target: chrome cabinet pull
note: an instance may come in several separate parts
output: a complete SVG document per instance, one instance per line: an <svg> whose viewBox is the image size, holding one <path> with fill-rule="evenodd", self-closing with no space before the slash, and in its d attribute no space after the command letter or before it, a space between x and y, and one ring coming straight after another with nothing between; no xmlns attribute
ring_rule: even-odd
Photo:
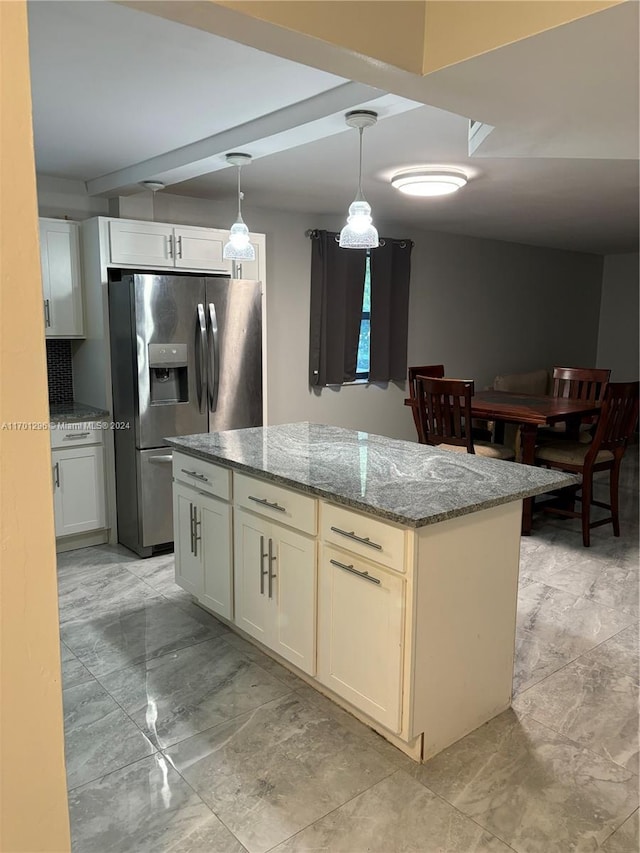
<svg viewBox="0 0 640 853"><path fill-rule="evenodd" d="M264 578L269 572L264 569L264 560L268 555L264 550L264 537L262 534L260 537L260 591L261 595L264 595Z"/></svg>
<svg viewBox="0 0 640 853"><path fill-rule="evenodd" d="M190 549L192 554L194 554L194 511L193 513L194 508L192 503L190 503Z"/></svg>
<svg viewBox="0 0 640 853"><path fill-rule="evenodd" d="M273 554L273 542L271 538L269 538L268 551L268 596L270 600L272 598L273 588L273 581L277 576L272 570L272 563L277 559Z"/></svg>
<svg viewBox="0 0 640 853"><path fill-rule="evenodd" d="M341 535L365 545L381 551L383 546L372 541L367 537L361 537L356 535L354 531L346 531L331 525L331 531L335 532Z"/></svg>
<svg viewBox="0 0 640 853"><path fill-rule="evenodd" d="M180 259L182 259L182 236L178 236L176 240L176 249L177 253L176 257Z"/></svg>
<svg viewBox="0 0 640 853"><path fill-rule="evenodd" d="M249 495L248 499L253 501L259 504L282 512L286 512L286 508L280 505L276 502L271 502L266 499L262 499L254 496Z"/></svg>
<svg viewBox="0 0 640 853"><path fill-rule="evenodd" d="M198 511L197 506L194 506L194 556L198 557L198 544L202 539L201 528L202 522L202 518L198 519L197 511ZM199 515L202 516L202 513Z"/></svg>
<svg viewBox="0 0 640 853"><path fill-rule="evenodd" d="M55 486L59 488L60 486L59 466L59 462L56 462L54 466L54 478Z"/></svg>
<svg viewBox="0 0 640 853"><path fill-rule="evenodd" d="M75 439L87 437L91 434L89 430L84 432L69 433L65 434L64 440L69 439Z"/></svg>
<svg viewBox="0 0 640 853"><path fill-rule="evenodd" d="M50 304L49 299L44 300L45 321L45 325L48 329L51 325L50 314Z"/></svg>
<svg viewBox="0 0 640 853"><path fill-rule="evenodd" d="M370 582L380 585L381 583L380 579L369 575L367 571L362 572L355 569L353 564L347 565L333 559L329 559L331 564Z"/></svg>
<svg viewBox="0 0 640 853"><path fill-rule="evenodd" d="M188 475L205 482L209 482L209 479L204 475L198 472L194 471L190 471L186 469L181 469L182 472ZM172 457L167 457L165 458L169 459Z"/></svg>
<svg viewBox="0 0 640 853"><path fill-rule="evenodd" d="M169 259L174 257L173 252L173 239L172 235L168 235L168 255Z"/></svg>

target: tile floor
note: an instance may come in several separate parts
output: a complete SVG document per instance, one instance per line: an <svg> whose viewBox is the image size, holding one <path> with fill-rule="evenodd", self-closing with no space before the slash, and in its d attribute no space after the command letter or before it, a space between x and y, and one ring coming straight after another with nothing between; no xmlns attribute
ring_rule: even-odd
<svg viewBox="0 0 640 853"><path fill-rule="evenodd" d="M638 849L638 468L636 454L628 453L623 470L623 536L616 540L608 526L594 530L592 548L583 550L577 523L547 516L537 519L534 535L523 539L513 707L423 765L416 765L375 734L199 608L173 582L173 556L140 561L124 548L96 547L59 555L59 584L69 802L74 853L163 853L302 853L507 853L636 853Z"/></svg>

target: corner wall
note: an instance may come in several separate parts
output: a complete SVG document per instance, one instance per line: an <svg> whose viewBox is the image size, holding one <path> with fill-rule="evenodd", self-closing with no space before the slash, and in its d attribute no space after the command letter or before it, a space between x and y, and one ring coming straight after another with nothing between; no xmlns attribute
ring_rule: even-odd
<svg viewBox="0 0 640 853"><path fill-rule="evenodd" d="M631 381L640 379L639 356L639 290L640 286L639 273L640 256L637 252L606 256L604 260L602 295L598 337L597 366L612 369L611 381Z"/></svg>
<svg viewBox="0 0 640 853"><path fill-rule="evenodd" d="M49 422L31 109L26 2L0 2L0 93L2 120L0 129L1 171L0 217L2 221L0 291L0 418L1 556L0 628L1 632L0 713L0 849L6 853L60 853L70 848L63 738L60 657L50 442L48 430L36 428ZM3 428L14 421L27 426L22 429Z"/></svg>

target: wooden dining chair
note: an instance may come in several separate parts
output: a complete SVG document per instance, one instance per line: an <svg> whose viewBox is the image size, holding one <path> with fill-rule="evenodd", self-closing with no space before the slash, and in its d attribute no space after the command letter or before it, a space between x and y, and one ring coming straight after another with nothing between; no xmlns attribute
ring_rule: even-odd
<svg viewBox="0 0 640 853"><path fill-rule="evenodd" d="M544 466L582 475L582 483L575 498L581 502L581 511L577 512L572 508L548 506L546 511L565 516L581 518L584 547L590 546L590 529L612 522L615 537L620 535L619 512L619 479L620 465L628 443L635 430L638 419L640 382L623 383L609 383L606 388L597 426L592 441L588 444L577 441L563 440L544 444L536 451L536 462ZM610 504L593 499L593 473L609 470ZM592 505L611 510L611 517L590 522L590 511Z"/></svg>
<svg viewBox="0 0 640 853"><path fill-rule="evenodd" d="M554 367L552 379L553 383L552 395L556 397L602 403L611 373L610 369ZM545 427L538 430L538 437L542 440L555 440L567 437L567 425L562 422L551 427ZM578 439L585 443L589 443L593 437L594 425L597 421L598 416L586 417L581 425Z"/></svg>
<svg viewBox="0 0 640 853"><path fill-rule="evenodd" d="M470 453L503 460L514 460L515 454L512 450L501 445L481 440L474 440L472 428L471 401L474 391L474 382L470 380L461 380L416 376L420 433L424 438L424 443L452 451Z"/></svg>
<svg viewBox="0 0 640 853"><path fill-rule="evenodd" d="M414 366L408 366L408 384L409 396L411 400L416 401L418 397L417 390L417 376L425 376L439 378L444 377L444 365L438 365ZM419 442L425 443L421 436L420 417L416 406L411 407Z"/></svg>

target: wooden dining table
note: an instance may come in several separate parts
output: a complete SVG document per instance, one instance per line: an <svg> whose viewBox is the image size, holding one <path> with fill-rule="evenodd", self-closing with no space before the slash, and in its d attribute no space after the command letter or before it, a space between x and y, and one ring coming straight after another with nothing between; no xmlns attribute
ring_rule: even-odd
<svg viewBox="0 0 640 853"><path fill-rule="evenodd" d="M505 423L517 424L521 429L521 449L519 461L532 466L535 462L535 451L538 426L550 426L564 422L567 426L567 437L577 437L581 421L585 418L597 415L600 408L600 403L552 396L539 396L492 390L475 393L471 401L473 418L496 421L496 440L500 440ZM529 535L532 529L533 499L524 499L522 530L523 535ZM406 398L405 405L413 407L418 404L413 398Z"/></svg>

